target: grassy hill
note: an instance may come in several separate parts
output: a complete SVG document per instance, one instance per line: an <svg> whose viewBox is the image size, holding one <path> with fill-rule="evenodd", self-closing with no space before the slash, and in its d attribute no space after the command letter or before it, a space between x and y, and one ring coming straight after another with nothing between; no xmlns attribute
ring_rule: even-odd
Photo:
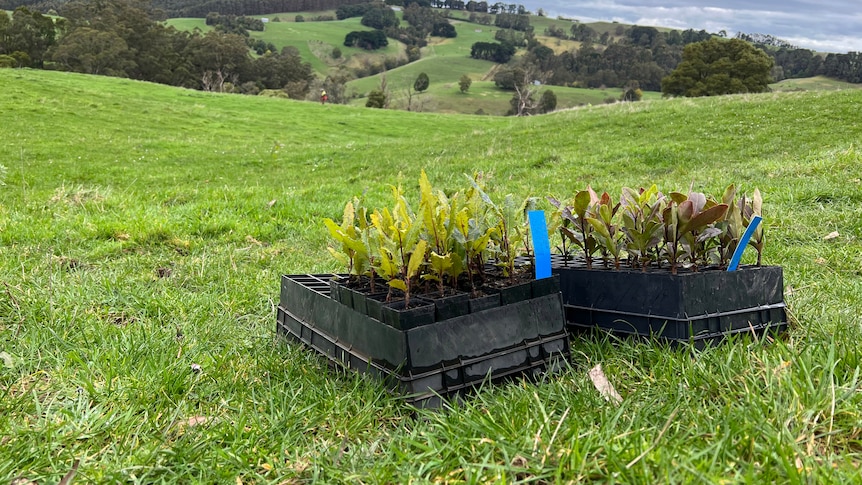
<svg viewBox="0 0 862 485"><path fill-rule="evenodd" d="M364 107L366 94L381 85L383 75L390 91L391 107L406 110L408 93L418 75L423 72L429 76L430 84L428 91L411 101L411 109L446 113L503 115L508 111L512 92L495 89L492 77L500 65L470 58L471 46L476 42L494 42L496 27L468 22L469 13L462 11L447 11L458 35L453 39L431 38L428 46L422 49L422 58L418 61L377 74L350 81L347 86L347 94L354 96L351 105ZM280 49L286 46L295 47L321 78L342 68L354 68L367 64L382 63L385 58L405 58L404 46L394 41L387 48L372 52L343 46L344 35L355 30L367 30L357 18L335 21L314 21L294 22L298 14L309 20L321 15L335 16L333 11L321 12L280 13L256 17L278 18L278 22L269 21L264 32L250 32L252 37L271 43ZM548 86L557 97L559 110L588 105L600 104L620 97L622 90L618 88L590 89ZM820 77L788 80L770 86L775 91L789 91L854 88L859 86ZM568 31L574 20L532 16L531 23L538 34L553 26ZM556 52L579 49L579 42L538 35L538 39ZM183 30L209 30L203 19L169 19L168 24ZM595 22L586 24L599 34L607 33L615 40L621 40L616 33L618 28L628 26L612 22ZM469 76L474 82L468 95L460 94L457 82L463 74ZM645 99L660 99L659 92L645 92ZM342 51L342 58L334 59L331 54L335 47Z"/></svg>
<svg viewBox="0 0 862 485"><path fill-rule="evenodd" d="M858 343L862 337L862 202L860 90L801 92L594 106L543 116L513 118L411 113L192 91L127 80L56 72L0 69L0 164L0 334L0 481L58 482L78 459L77 479L82 482L262 483L479 483L525 481L849 483L857 479L862 458L862 357ZM325 362L298 346L273 341L280 274L340 271L327 252L323 217L339 217L347 199L364 193L371 205L388 204L388 184L401 183L411 192L423 168L436 185L451 191L464 185L463 173L490 173L492 195L569 197L588 184L610 191L656 183L666 191L692 188L716 193L732 182L748 193L758 186L765 196L766 264L784 266L787 302L794 320L788 333L776 341L741 339L701 352L651 341L618 341L602 336L575 338L570 368L536 382L489 387L453 410L409 412L375 380L329 370ZM620 407L606 403L590 383L587 371L599 363L624 399Z"/></svg>
<svg viewBox="0 0 862 485"><path fill-rule="evenodd" d="M385 72L386 80L391 92L393 106L406 107L406 91L422 71L429 75L430 83L428 92L419 98L423 110L450 113L472 114L480 110L486 114L501 115L507 112L513 92L494 89L493 74L499 66L494 62L471 59L470 52L474 42L494 42L496 27L467 22L464 12L454 12L452 23L458 35L454 39L431 38L428 46L422 49L422 58L418 61ZM382 63L385 57L405 57L403 44L392 42L387 48L372 52L343 46L345 34L355 30L367 30L360 22L359 18L319 22L293 22L298 13L280 13L256 17L279 18L279 22L268 22L264 32L250 32L251 37L274 44L278 49L288 46L297 48L303 59L310 63L317 74L322 77L343 67L356 67L368 63ZM558 99L558 110L585 105L603 103L609 98L619 99L622 90L617 88L601 89L586 89L551 86ZM382 73L350 81L346 91L358 97L351 102L357 106L364 106L366 93L380 86ZM171 19L166 22L181 30L208 29L203 19ZM576 48L579 43L543 37L544 42L556 49ZM470 94L464 97L458 89L458 80L466 73L474 82ZM571 22L532 17L538 32L550 25L560 25ZM333 12L305 12L299 14L308 19ZM595 24L601 33L617 24ZM341 59L333 59L331 53L335 47L342 51ZM659 98L659 93L645 93L647 99Z"/></svg>
<svg viewBox="0 0 862 485"><path fill-rule="evenodd" d="M771 90L779 92L796 91L831 90L856 89L862 88L862 85L844 82L828 78L824 76L816 76L811 78L787 79L770 85Z"/></svg>

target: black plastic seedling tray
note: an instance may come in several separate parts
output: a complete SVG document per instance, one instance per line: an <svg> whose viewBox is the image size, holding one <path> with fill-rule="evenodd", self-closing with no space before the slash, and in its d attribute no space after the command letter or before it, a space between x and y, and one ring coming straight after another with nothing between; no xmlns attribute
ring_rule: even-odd
<svg viewBox="0 0 862 485"><path fill-rule="evenodd" d="M338 365L380 377L405 396L408 402L419 407L439 407L444 399L458 394L487 380L494 382L510 377L532 375L558 368L569 357L570 348L561 298L558 291L550 291L543 295L504 305L499 305L450 318L446 318L406 329L395 328L330 297L331 280L338 275L319 274L315 275L286 275L282 277L281 293L277 319L277 333L305 344Z"/></svg>
<svg viewBox="0 0 862 485"><path fill-rule="evenodd" d="M702 346L720 341L724 336L740 333L780 332L786 328L787 320L783 295L783 273L781 267L745 267L732 272L718 270L682 271L675 275L668 271L620 269L588 269L574 265L563 267L558 264L553 271L560 276L560 286L568 324L571 331L597 328L625 335L655 336L673 341L686 341Z"/></svg>

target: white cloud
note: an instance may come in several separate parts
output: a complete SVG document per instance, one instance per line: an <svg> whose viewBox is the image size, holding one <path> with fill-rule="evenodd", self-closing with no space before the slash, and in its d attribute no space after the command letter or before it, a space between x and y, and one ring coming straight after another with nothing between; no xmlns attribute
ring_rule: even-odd
<svg viewBox="0 0 862 485"><path fill-rule="evenodd" d="M862 51L862 15L855 0L782 0L769 0L756 3L740 0L731 0L720 2L705 0L680 1L676 0L624 0L573 2L562 0L534 0L523 4L530 10L541 8L551 16L563 15L585 21L612 20L624 23L685 29L690 28L712 32L720 31L770 34L802 47L820 51L837 52Z"/></svg>

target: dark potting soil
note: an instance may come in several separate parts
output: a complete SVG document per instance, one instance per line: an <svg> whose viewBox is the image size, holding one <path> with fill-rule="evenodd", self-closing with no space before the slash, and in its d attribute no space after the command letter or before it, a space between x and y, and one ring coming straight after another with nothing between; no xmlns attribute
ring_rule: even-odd
<svg viewBox="0 0 862 485"><path fill-rule="evenodd" d="M436 282L423 282L418 289L411 292L411 297L419 297L427 299L440 299L464 293L469 293L471 299L480 298L496 292L501 289L530 282L534 277L532 267L517 267L511 277L503 275L497 267L489 267L486 271L483 279L478 278L474 281L475 289L471 288L469 280L465 277L460 279L456 288L445 286L442 295ZM352 290L367 295L387 293L386 303L404 300L404 292L396 288L391 288L386 281L381 278L375 278L372 290L371 279L367 276L351 276L341 284Z"/></svg>
<svg viewBox="0 0 862 485"><path fill-rule="evenodd" d="M634 264L625 259L621 259L619 269L616 269L612 260L606 261L600 258L593 258L590 270L633 272L660 273L672 274L670 263L664 262L660 265L653 262L644 267L636 263ZM552 257L552 268L557 269L573 268L582 269L587 269L586 261L582 256L570 257L565 257L559 254L554 254ZM727 268L715 264L700 266L694 266L687 263L679 262L676 268L677 274L681 274L712 271L726 271ZM739 270L748 267L753 267L753 265L740 265Z"/></svg>

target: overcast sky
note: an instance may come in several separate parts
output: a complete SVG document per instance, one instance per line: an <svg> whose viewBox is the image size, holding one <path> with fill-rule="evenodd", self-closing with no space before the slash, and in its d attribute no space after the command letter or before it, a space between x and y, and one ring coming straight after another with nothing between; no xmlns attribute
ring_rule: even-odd
<svg viewBox="0 0 862 485"><path fill-rule="evenodd" d="M757 2L749 0L691 0L687 1L673 0L529 0L520 3L534 13L541 7L550 18L562 15L586 22L599 20L618 21L622 23L683 29L691 28L716 33L724 29L731 37L737 32L771 34L797 46L818 51L845 53L851 51L862 52L862 3L858 0L765 0Z"/></svg>

